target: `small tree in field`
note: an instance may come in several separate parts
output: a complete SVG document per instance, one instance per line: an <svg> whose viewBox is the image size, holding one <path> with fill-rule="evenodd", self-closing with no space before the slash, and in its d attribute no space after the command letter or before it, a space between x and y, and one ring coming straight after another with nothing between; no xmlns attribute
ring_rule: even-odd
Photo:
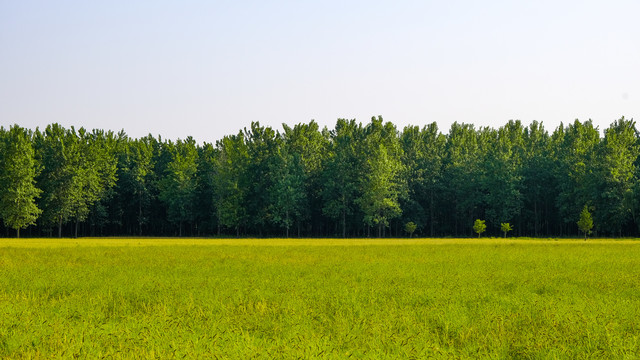
<svg viewBox="0 0 640 360"><path fill-rule="evenodd" d="M510 224L511 223L501 223L501 230L504 234L505 239L506 237L508 232L512 230L513 230Z"/></svg>
<svg viewBox="0 0 640 360"><path fill-rule="evenodd" d="M587 205L585 205L580 215L580 218L577 224L580 230L580 231L584 232L585 238L585 242L587 239L587 234L591 234L591 230L593 227L593 222L591 214L588 209Z"/></svg>
<svg viewBox="0 0 640 360"><path fill-rule="evenodd" d="M474 231L478 234L478 237L480 237L481 233L485 232L486 230L486 225L484 220L476 219L473 226Z"/></svg>
<svg viewBox="0 0 640 360"><path fill-rule="evenodd" d="M405 228L404 228L407 233L412 237L412 235L417 228L417 225L413 222L409 222L405 224Z"/></svg>

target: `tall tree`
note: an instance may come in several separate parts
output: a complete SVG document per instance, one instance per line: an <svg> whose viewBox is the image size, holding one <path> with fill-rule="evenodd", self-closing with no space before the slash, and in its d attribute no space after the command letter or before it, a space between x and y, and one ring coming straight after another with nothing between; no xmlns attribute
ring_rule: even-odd
<svg viewBox="0 0 640 360"><path fill-rule="evenodd" d="M195 218L198 235L202 232L209 233L213 233L218 224L216 215L215 184L218 178L218 169L217 165L218 149L209 143L205 143L198 147L198 157L196 179L196 187Z"/></svg>
<svg viewBox="0 0 640 360"><path fill-rule="evenodd" d="M197 151L194 138L188 137L184 140L179 140L174 144L170 142L167 143L167 150L171 157L171 161L167 165L164 176L159 184L160 190L159 198L167 207L168 220L178 227L178 236L182 236L184 223L191 224L194 218L193 206L195 199L196 181L195 177L197 170L198 151Z"/></svg>
<svg viewBox="0 0 640 360"><path fill-rule="evenodd" d="M245 201L247 206L246 208L248 215L247 219L250 227L251 226L261 237L266 229L268 231L273 223L270 218L271 202L273 198L269 193L269 189L273 187L275 182L274 175L271 171L271 163L278 149L282 143L282 139L280 135L270 127L263 127L257 122L252 122L250 129L245 129L245 134L248 157L246 170L240 180L242 185L246 191Z"/></svg>
<svg viewBox="0 0 640 360"><path fill-rule="evenodd" d="M271 158L269 169L274 181L270 185L267 191L271 198L269 212L271 221L277 226L285 228L286 233L286 237L289 237L289 230L294 223L299 223L304 213L305 207L307 200L304 184L305 175L299 154L292 155L285 144L277 148L277 154Z"/></svg>
<svg viewBox="0 0 640 360"><path fill-rule="evenodd" d="M520 121L512 121L498 130L484 130L489 137L484 150L485 156L482 167L482 187L484 195L484 201L485 215L489 223L498 228L501 223L514 220L520 213L522 206L521 185L522 176L521 175L524 129Z"/></svg>
<svg viewBox="0 0 640 360"><path fill-rule="evenodd" d="M579 214L584 204L594 204L597 192L596 186L597 180L594 173L597 165L597 146L600 140L598 129L593 126L591 120L581 123L578 119L572 124L568 125L565 129L561 124L555 132L552 138L556 164L556 174L559 193L556 202L559 212L567 228L566 232L575 232L575 214Z"/></svg>
<svg viewBox="0 0 640 360"><path fill-rule="evenodd" d="M322 167L327 155L328 147L328 140L319 129L318 124L313 120L307 124L297 124L292 128L283 123L284 134L283 132L284 144L287 148L290 155L299 158L299 162L302 168L302 183L304 194L302 199L301 214L298 223L298 237L302 228L306 228L306 231L310 232L314 229L319 230L323 227L322 214Z"/></svg>
<svg viewBox="0 0 640 360"><path fill-rule="evenodd" d="M153 181L154 161L153 163L154 149L153 145L156 140L150 135L142 138L126 141L126 143L118 154L118 169L117 174L118 182L116 191L119 197L121 215L126 218L117 221L125 221L137 230L128 232L138 233L139 237L143 235L143 229L150 219L149 207L151 199L151 188Z"/></svg>
<svg viewBox="0 0 640 360"><path fill-rule="evenodd" d="M551 230L556 222L558 217L555 206L555 199L557 195L557 187L553 172L554 162L552 158L549 135L541 123L534 121L529 127L524 130L524 137L522 173L522 185L523 209L521 217L523 224L519 229L526 228L533 236L538 236L543 233L550 234Z"/></svg>
<svg viewBox="0 0 640 360"><path fill-rule="evenodd" d="M105 197L109 189L115 185L116 179L117 162L115 156L116 144L117 140L112 132L105 132L101 130L95 130L88 132L81 127L76 134L72 127L69 136L77 137L77 150L74 154L72 166L74 170L73 179L75 194L73 198L72 209L76 222L75 237L78 236L78 224L86 220L93 206Z"/></svg>
<svg viewBox="0 0 640 360"><path fill-rule="evenodd" d="M75 132L68 131L58 124L51 124L42 132L36 130L34 137L34 144L36 151L36 158L42 166L42 171L37 177L37 186L43 190L43 194L38 204L43 211L40 219L43 225L48 226L57 225L58 231L58 237L62 237L62 226L73 218L76 199L79 195L80 189L76 174L77 170L75 167L77 163L78 153L78 140Z"/></svg>
<svg viewBox="0 0 640 360"><path fill-rule="evenodd" d="M436 206L439 198L438 194L442 179L442 168L446 137L438 131L437 123L432 123L420 129L416 126L406 126L400 137L403 151L402 159L403 169L402 176L407 185L407 194L402 197L403 219L415 223L418 228L423 228L428 225L430 236L434 236L438 210Z"/></svg>
<svg viewBox="0 0 640 360"><path fill-rule="evenodd" d="M632 209L633 184L637 182L635 161L640 155L640 147L638 143L638 133L633 120L628 120L622 117L605 130L604 137L599 145L598 161L596 163L596 171L594 175L597 179L597 194L595 215L597 223L608 224L603 230L613 234L622 235L623 226L629 221Z"/></svg>
<svg viewBox="0 0 640 360"><path fill-rule="evenodd" d="M5 134L4 129L0 128L0 185L0 216L5 225L16 230L17 237L20 238L20 229L33 225L42 211L37 206L35 200L42 191L35 186L35 178L38 168L34 158L35 154L32 145L31 132L14 124Z"/></svg>
<svg viewBox="0 0 640 360"><path fill-rule="evenodd" d="M371 123L365 128L364 152L366 156L361 183L361 195L357 200L364 215L364 221L368 226L377 227L379 238L383 235L382 230L389 226L389 221L401 215L402 211L399 202L399 194L405 190L405 184L401 178L402 164L401 160L402 152L395 126L390 123L383 124L382 117L372 119Z"/></svg>
<svg viewBox="0 0 640 360"><path fill-rule="evenodd" d="M235 230L236 235L240 235L240 229L247 224L247 211L245 201L246 188L243 185L242 179L246 178L248 156L248 152L243 133L231 136L226 136L216 144L217 152L216 164L217 178L214 184L214 196L216 204L216 212L218 224L226 228Z"/></svg>
<svg viewBox="0 0 640 360"><path fill-rule="evenodd" d="M355 212L357 207L356 202L359 193L358 184L360 163L362 160L358 158L356 147L362 136L362 126L354 120L339 119L334 129L329 132L329 150L323 170L323 185L322 189L323 207L323 214L341 225L343 238L347 236L347 221Z"/></svg>
<svg viewBox="0 0 640 360"><path fill-rule="evenodd" d="M443 167L444 184L443 191L444 202L442 212L447 215L448 222L443 225L445 233L458 235L462 232L468 235L472 234L466 225L479 216L485 216L481 210L483 199L482 185L480 181L482 177L482 165L484 153L480 152L479 137L472 124L460 124L456 122L452 124L447 137Z"/></svg>

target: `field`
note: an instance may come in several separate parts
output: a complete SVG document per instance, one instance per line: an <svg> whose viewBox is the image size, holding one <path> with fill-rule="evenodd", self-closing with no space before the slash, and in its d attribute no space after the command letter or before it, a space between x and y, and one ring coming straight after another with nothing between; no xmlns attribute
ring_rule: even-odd
<svg viewBox="0 0 640 360"><path fill-rule="evenodd" d="M273 358L501 358L632 359L640 357L640 241L601 240L405 239L363 239L347 240L325 239L114 239L0 239L0 358L218 358L222 359Z"/></svg>

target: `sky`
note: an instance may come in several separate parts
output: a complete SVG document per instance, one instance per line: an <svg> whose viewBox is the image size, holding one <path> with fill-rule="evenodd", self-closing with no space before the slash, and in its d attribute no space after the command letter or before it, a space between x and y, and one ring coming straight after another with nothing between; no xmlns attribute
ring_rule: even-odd
<svg viewBox="0 0 640 360"><path fill-rule="evenodd" d="M331 129L339 117L368 123L372 116L380 116L399 127L436 122L444 134L455 121L497 128L514 118L527 125L537 119L551 132L561 123L591 119L602 130L621 117L640 119L640 0L579 1L547 0L474 1L470 0L425 1L325 1L161 0L150 1L0 0L0 126L18 125L34 129L51 123L126 132L131 138L150 134L173 140L192 136L199 142L214 142L257 121L280 131L282 123L293 125L313 120Z"/></svg>

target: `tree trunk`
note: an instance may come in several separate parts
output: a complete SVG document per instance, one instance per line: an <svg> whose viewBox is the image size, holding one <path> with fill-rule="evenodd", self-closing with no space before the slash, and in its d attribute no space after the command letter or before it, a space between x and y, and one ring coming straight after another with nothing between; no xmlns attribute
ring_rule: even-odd
<svg viewBox="0 0 640 360"><path fill-rule="evenodd" d="M19 227L15 230L17 230L17 238L20 238L20 227Z"/></svg>
<svg viewBox="0 0 640 360"><path fill-rule="evenodd" d="M75 229L74 238L78 238L78 229L79 221L77 218L75 224Z"/></svg>
<svg viewBox="0 0 640 360"><path fill-rule="evenodd" d="M142 236L142 198L143 197L139 196L139 215L138 219L139 227L139 236Z"/></svg>
<svg viewBox="0 0 640 360"><path fill-rule="evenodd" d="M430 193L430 236L433 237L434 237L434 209L433 192L433 188L432 186Z"/></svg>
<svg viewBox="0 0 640 360"><path fill-rule="evenodd" d="M58 228L58 238L61 238L62 230L62 216L59 217Z"/></svg>
<svg viewBox="0 0 640 360"><path fill-rule="evenodd" d="M345 238L346 238L346 209L343 209L342 216L343 220L342 218L342 237Z"/></svg>
<svg viewBox="0 0 640 360"><path fill-rule="evenodd" d="M538 217L537 204L537 200L535 200L534 203L534 234L536 238L538 235Z"/></svg>

